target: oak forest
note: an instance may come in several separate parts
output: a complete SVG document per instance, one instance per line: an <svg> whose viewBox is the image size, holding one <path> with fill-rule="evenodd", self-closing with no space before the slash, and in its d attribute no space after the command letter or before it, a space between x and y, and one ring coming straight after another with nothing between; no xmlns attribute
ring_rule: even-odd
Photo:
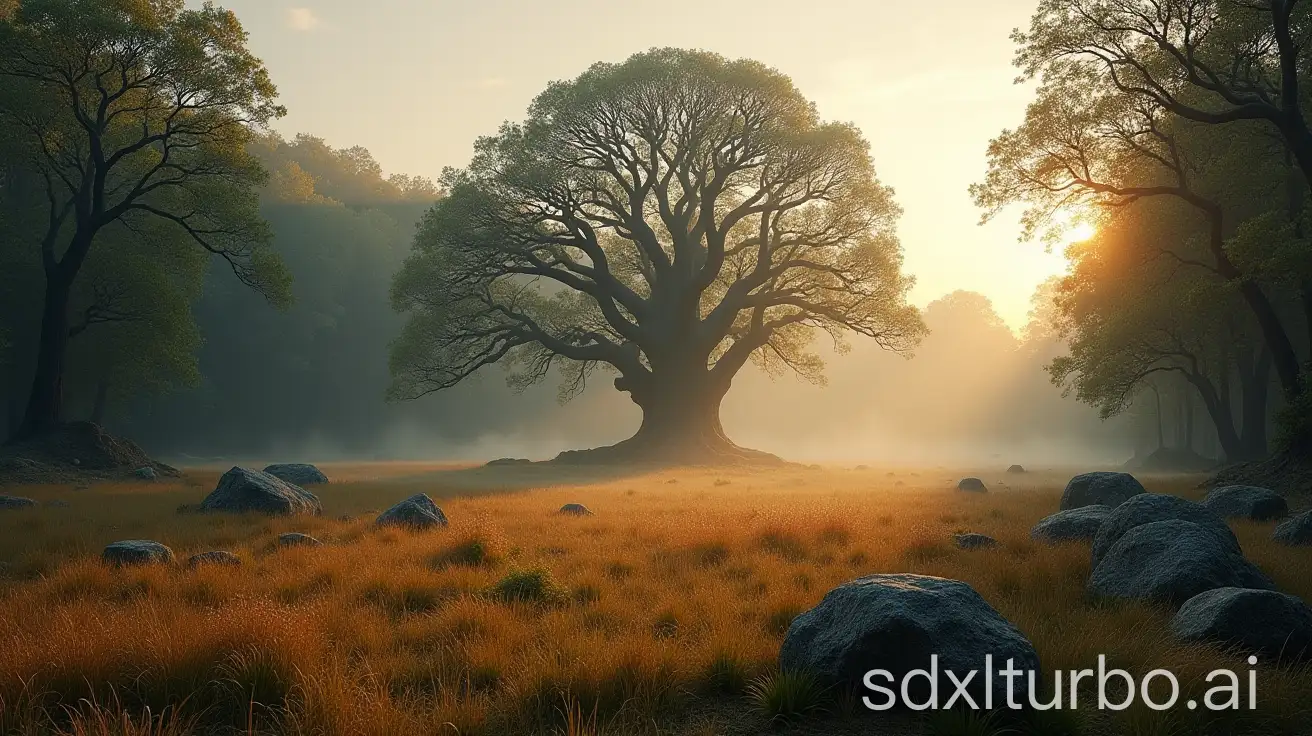
<svg viewBox="0 0 1312 736"><path fill-rule="evenodd" d="M1304 0L953 0L931 4L836 0L805 9L780 1L672 0L666 4L277 0L0 0L0 734L22 736L390 735L705 736L868 734L1092 736L1312 734L1312 4ZM1021 666L1017 704L999 694L1017 685L984 662Z"/></svg>

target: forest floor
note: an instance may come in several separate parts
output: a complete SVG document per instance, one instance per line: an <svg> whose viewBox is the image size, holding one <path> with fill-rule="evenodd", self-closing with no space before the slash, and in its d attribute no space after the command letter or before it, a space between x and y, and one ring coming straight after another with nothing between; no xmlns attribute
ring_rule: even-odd
<svg viewBox="0 0 1312 736"><path fill-rule="evenodd" d="M1100 655L1139 676L1155 668L1170 668L1182 681L1181 699L1202 697L1211 669L1249 669L1235 653L1173 642L1164 608L1088 601L1089 545L1040 546L1029 540L1029 527L1055 510L1069 472L977 473L991 488L987 495L954 491L960 469L848 468L693 469L627 474L623 470L539 465L486 468L391 463L322 466L334 482L312 489L323 501L323 516L278 518L176 513L212 490L221 468L194 468L160 481L0 489L39 500L39 508L0 512L0 734L175 735L195 733L392 734L686 734L1095 734L1307 733L1312 719L1312 671L1259 667L1259 707L1221 714L1187 709L1053 712L1016 731L985 718L872 714L850 697L829 698L815 712L784 722L770 720L784 684L774 678L780 643L791 619L840 583L877 571L922 573L967 581L1033 641L1046 670L1092 668ZM1286 591L1312 601L1312 553L1271 543L1271 524L1235 523L1244 551ZM421 533L374 529L373 515L417 491L434 497L452 522L447 530ZM100 563L99 552L110 541L142 538L164 542L178 554L179 564L114 570ZM1144 476L1148 490L1197 498L1199 476ZM186 556L218 548L238 553L242 566L185 569ZM1001 540L997 550L958 551L952 533L982 532ZM290 530L312 534L325 546L278 550L275 537ZM565 502L585 503L596 515L574 518L556 513Z"/></svg>

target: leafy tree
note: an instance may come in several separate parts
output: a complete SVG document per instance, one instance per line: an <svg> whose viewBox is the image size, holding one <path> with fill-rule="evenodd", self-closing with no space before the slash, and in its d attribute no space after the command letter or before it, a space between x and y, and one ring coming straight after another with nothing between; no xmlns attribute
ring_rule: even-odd
<svg viewBox="0 0 1312 736"><path fill-rule="evenodd" d="M841 342L845 333L865 334L891 350L908 350L923 330L915 310L904 303L910 281L900 273L901 254L893 229L898 212L890 190L876 181L865 141L852 126L823 122L787 78L752 61L731 61L703 52L654 50L619 64L597 64L573 82L554 83L534 101L526 121L479 140L470 167L444 175L448 195L424 218L413 253L393 285L394 304L411 316L393 352L394 397L411 398L452 387L489 364L504 364L520 387L540 380L556 367L564 373L563 397L575 395L598 366L618 372L615 385L643 410L642 428L615 452L676 459L753 455L730 442L720 426L719 405L739 370L753 357L766 368L787 368L818 381L823 363L807 347L817 331Z"/></svg>
<svg viewBox="0 0 1312 736"><path fill-rule="evenodd" d="M246 149L253 131L284 112L272 101L276 93L261 62L246 50L246 36L233 14L209 4L194 10L184 9L182 0L22 0L11 16L0 22L0 123L3 134L22 142L22 167L37 173L46 199L43 233L31 246L38 249L45 285L33 381L20 435L34 434L60 421L75 284L95 249L109 247L101 233L114 225L137 231L164 223L198 247L225 259L240 280L279 305L289 300L289 280L274 254L265 247L269 233L256 208L256 189L265 179L264 171Z"/></svg>

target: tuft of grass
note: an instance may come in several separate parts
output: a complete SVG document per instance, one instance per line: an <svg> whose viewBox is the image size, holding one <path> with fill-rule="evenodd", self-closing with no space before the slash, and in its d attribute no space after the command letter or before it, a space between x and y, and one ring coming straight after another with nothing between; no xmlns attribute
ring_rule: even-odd
<svg viewBox="0 0 1312 736"><path fill-rule="evenodd" d="M473 534L462 539L433 557L431 561L432 568L441 569L453 565L475 567L491 567L497 565L503 557L500 551L500 546L483 534Z"/></svg>
<svg viewBox="0 0 1312 736"><path fill-rule="evenodd" d="M804 542L795 534L776 528L771 528L758 535L757 541L760 548L772 554L777 555L790 562L800 562L806 558L806 548Z"/></svg>
<svg viewBox="0 0 1312 736"><path fill-rule="evenodd" d="M556 605L568 602L571 597L570 592L558 583L547 569L540 568L511 570L493 586L492 591L497 598L509 602L523 602L550 605Z"/></svg>
<svg viewBox="0 0 1312 736"><path fill-rule="evenodd" d="M954 708L949 710L937 710L930 713L926 720L926 732L932 736L1020 736L1023 732L1008 724L1005 715L1000 711L980 711L961 708Z"/></svg>
<svg viewBox="0 0 1312 736"><path fill-rule="evenodd" d="M794 605L784 605L771 610L765 618L765 630L773 637L781 638L786 634L794 619L804 611L801 607Z"/></svg>
<svg viewBox="0 0 1312 736"><path fill-rule="evenodd" d="M774 721L789 721L823 711L827 700L827 690L813 673L802 671L776 671L753 680L746 688L748 697L760 711Z"/></svg>

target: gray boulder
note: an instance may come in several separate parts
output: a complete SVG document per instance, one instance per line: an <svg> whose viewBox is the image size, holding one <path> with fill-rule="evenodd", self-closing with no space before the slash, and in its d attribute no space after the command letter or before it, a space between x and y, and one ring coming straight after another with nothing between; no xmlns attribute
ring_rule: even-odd
<svg viewBox="0 0 1312 736"><path fill-rule="evenodd" d="M1090 505L1058 512L1042 519L1031 530L1030 535L1033 540L1050 544L1057 544L1074 541L1089 541L1093 540L1112 509L1104 505Z"/></svg>
<svg viewBox="0 0 1312 736"><path fill-rule="evenodd" d="M236 555L230 552L224 551L209 551L207 552L195 554L188 558L187 568L195 568L204 565L239 566L242 564L241 559Z"/></svg>
<svg viewBox="0 0 1312 736"><path fill-rule="evenodd" d="M1296 596L1272 591L1227 587L1206 591L1186 601L1172 620L1172 631L1182 642L1208 641L1237 646L1270 659L1291 662L1312 659L1312 609Z"/></svg>
<svg viewBox="0 0 1312 736"><path fill-rule="evenodd" d="M267 473L234 466L221 477L217 486L201 503L198 510L204 512L255 512L278 515L310 514L317 515L322 511L321 503L315 495L293 484Z"/></svg>
<svg viewBox="0 0 1312 736"><path fill-rule="evenodd" d="M102 560L106 563L116 567L150 564L168 564L174 562L174 553L169 547L161 543L149 540L125 540L110 544L102 551Z"/></svg>
<svg viewBox="0 0 1312 736"><path fill-rule="evenodd" d="M1292 518L1278 525L1273 534L1273 540L1288 545L1297 546L1312 545L1312 509Z"/></svg>
<svg viewBox="0 0 1312 736"><path fill-rule="evenodd" d="M587 507L582 504L576 503L567 503L560 508L559 512L560 514L581 516L589 516L593 514Z"/></svg>
<svg viewBox="0 0 1312 736"><path fill-rule="evenodd" d="M37 506L37 502L30 498L6 495L0 495L0 510L30 508Z"/></svg>
<svg viewBox="0 0 1312 736"><path fill-rule="evenodd" d="M957 490L969 492L987 492L987 487L981 479L974 477L968 477L960 480L957 485Z"/></svg>
<svg viewBox="0 0 1312 736"><path fill-rule="evenodd" d="M314 465L301 463L284 463L280 464L272 464L264 468L264 472L287 482L300 486L316 484L325 484L329 482L328 478Z"/></svg>
<svg viewBox="0 0 1312 736"><path fill-rule="evenodd" d="M1114 508L1136 495L1146 493L1144 487L1130 473L1100 471L1080 474L1072 478L1065 487L1060 504L1061 511L1093 505L1102 505Z"/></svg>
<svg viewBox="0 0 1312 736"><path fill-rule="evenodd" d="M139 478L147 480L157 480L158 474L155 468L151 466L143 466L133 471L133 475Z"/></svg>
<svg viewBox="0 0 1312 736"><path fill-rule="evenodd" d="M1012 464L1014 465L1009 466L1006 472L1013 474L1022 474L1028 471L1021 465L1017 464Z"/></svg>
<svg viewBox="0 0 1312 736"><path fill-rule="evenodd" d="M1116 542L1131 529L1144 524L1167 520L1181 520L1194 523L1213 533L1236 555L1243 555L1239 542L1224 520L1213 511L1199 504L1174 496L1159 494L1140 494L1115 508L1109 513L1094 539L1092 550L1092 563L1095 568Z"/></svg>
<svg viewBox="0 0 1312 736"><path fill-rule="evenodd" d="M287 547L306 546L313 547L322 546L323 542L307 534L292 532L280 534L278 540L278 545L282 547Z"/></svg>
<svg viewBox="0 0 1312 736"><path fill-rule="evenodd" d="M987 655L991 655L995 674L1012 658L1017 669L1038 670L1040 661L1030 641L966 583L937 577L903 574L881 574L859 578L829 591L817 606L797 616L790 625L780 652L780 669L809 671L831 686L861 688L863 675L871 669L889 670L898 684L911 669L930 669L931 655L938 654L941 699L951 695L941 691L949 669L962 678L970 671L983 671ZM969 692L983 706L984 677L972 677ZM910 692L916 701L925 702L927 685L923 677L911 680L923 689ZM1027 675L1017 678L1019 702L1027 697ZM1005 678L994 674L993 692L1005 693Z"/></svg>
<svg viewBox="0 0 1312 736"><path fill-rule="evenodd" d="M418 493L398 503L385 511L377 517L376 524L380 526L399 526L419 530L424 530L436 527L447 527L448 521L441 509L425 493Z"/></svg>
<svg viewBox="0 0 1312 736"><path fill-rule="evenodd" d="M1265 575L1228 545L1214 532L1190 521L1171 519L1136 526L1122 535L1095 567L1088 583L1088 590L1093 596L1157 601L1178 605L1203 592L1224 587L1239 587L1272 590L1275 586Z"/></svg>
<svg viewBox="0 0 1312 736"><path fill-rule="evenodd" d="M1289 514L1288 504L1285 498L1270 489L1254 486L1233 485L1214 488L1201 503L1222 517L1263 521L1283 518Z"/></svg>
<svg viewBox="0 0 1312 736"><path fill-rule="evenodd" d="M1000 545L997 540L987 535L975 533L954 534L954 539L956 546L960 549L982 549L995 548Z"/></svg>

